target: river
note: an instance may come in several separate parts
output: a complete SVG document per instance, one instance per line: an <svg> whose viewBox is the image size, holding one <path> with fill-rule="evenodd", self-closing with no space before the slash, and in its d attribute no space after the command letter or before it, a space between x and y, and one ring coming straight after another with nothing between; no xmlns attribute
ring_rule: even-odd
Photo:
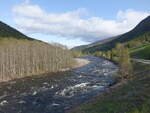
<svg viewBox="0 0 150 113"><path fill-rule="evenodd" d="M107 88L111 86L115 83L115 80L112 75L117 70L117 66L115 65L111 62L107 60L100 58L92 56L83 56L80 58L90 60L90 63L82 67L77 68L70 71L64 72L59 73L59 75L52 76L50 75L45 75L34 77L28 77L23 79L19 79L5 83L1 83L0 86L0 113L64 113L68 110L69 110L73 107L78 105L86 101L103 92Z"/></svg>

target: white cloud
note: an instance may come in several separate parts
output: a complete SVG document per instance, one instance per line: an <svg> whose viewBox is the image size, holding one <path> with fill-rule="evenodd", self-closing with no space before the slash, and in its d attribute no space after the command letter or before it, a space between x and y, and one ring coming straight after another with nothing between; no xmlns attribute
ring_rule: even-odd
<svg viewBox="0 0 150 113"><path fill-rule="evenodd" d="M130 30L136 26L140 21L149 15L150 15L150 13L146 12L137 11L133 10L119 11L116 17L116 20L106 20L100 17L96 17L82 18L87 15L88 12L84 9L76 9L78 10L62 13L57 14L53 13L49 13L45 11L40 7L37 5L32 5L28 3L24 3L13 8L13 12L15 13L15 17L14 19L17 25L19 25L20 29L25 32L33 34L36 33L48 34L53 35L57 35L62 36L68 38L81 38L82 40L89 41L97 40L108 37L121 34Z"/></svg>
<svg viewBox="0 0 150 113"><path fill-rule="evenodd" d="M117 19L122 21L124 27L125 27L129 28L127 29L132 28L136 25L142 20L148 16L150 15L150 12L146 12L131 10L133 9L129 9L124 12L123 11L119 11L117 15Z"/></svg>

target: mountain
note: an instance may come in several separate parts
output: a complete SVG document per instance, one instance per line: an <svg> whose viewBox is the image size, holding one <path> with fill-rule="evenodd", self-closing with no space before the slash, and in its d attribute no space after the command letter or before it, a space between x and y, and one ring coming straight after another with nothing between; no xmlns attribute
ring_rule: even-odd
<svg viewBox="0 0 150 113"><path fill-rule="evenodd" d="M33 40L35 40L27 36L15 29L4 23L0 21L0 38L8 38L12 37L18 39L22 39Z"/></svg>
<svg viewBox="0 0 150 113"><path fill-rule="evenodd" d="M111 49L114 48L117 43L123 43L133 40L142 35L148 32L150 32L150 16L148 16L148 17L141 21L135 28L128 32L118 36L109 38L105 40L103 40L90 44L90 48L89 45L84 46L84 49L80 49L87 52L94 52L99 50L102 51L106 51ZM78 47L76 48L74 49L76 49L80 48Z"/></svg>
<svg viewBox="0 0 150 113"><path fill-rule="evenodd" d="M56 72L60 71L63 69L70 69L75 63L72 53L68 49L63 46L59 44L51 44L39 40L33 39L25 35L13 28L2 22L0 22L0 82L11 80L18 78L34 75L40 75L45 73Z"/></svg>
<svg viewBox="0 0 150 113"><path fill-rule="evenodd" d="M87 48L87 49L91 47L96 46L102 44L103 44L117 38L118 37L113 37L106 39L95 42L87 45L75 46L77 47L72 48L72 50L80 50L81 51Z"/></svg>

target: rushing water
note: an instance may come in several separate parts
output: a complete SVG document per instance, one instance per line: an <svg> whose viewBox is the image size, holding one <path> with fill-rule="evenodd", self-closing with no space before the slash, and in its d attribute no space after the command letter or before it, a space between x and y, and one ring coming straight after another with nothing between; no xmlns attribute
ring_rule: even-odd
<svg viewBox="0 0 150 113"><path fill-rule="evenodd" d="M0 113L52 113L63 113L68 110L72 108L72 107L82 103L95 96L98 94L102 93L106 88L114 84L115 81L113 77L112 78L112 73L116 71L118 69L117 68L112 62L92 56L84 56L80 58L86 59L90 61L90 63L85 66L75 69L68 73L70 75L66 76L62 76L61 78L53 78L50 83L48 80L42 83L42 86L38 87L30 87L31 91L28 93L22 93L17 96L13 95L12 96L6 95L5 98L0 97Z"/></svg>

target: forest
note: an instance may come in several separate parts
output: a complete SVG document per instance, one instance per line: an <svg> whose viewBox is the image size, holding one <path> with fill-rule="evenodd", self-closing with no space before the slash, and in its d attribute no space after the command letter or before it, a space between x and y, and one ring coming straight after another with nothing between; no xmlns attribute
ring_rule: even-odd
<svg viewBox="0 0 150 113"><path fill-rule="evenodd" d="M148 49L150 44L150 32L146 32L148 33L144 33L143 35L137 37L133 40L123 43L120 43L120 44L124 45L124 47L128 49L131 56L138 58L139 56L140 55L136 55L141 53L141 51L139 52L138 50L144 47L144 50L143 48L142 52L146 52L145 56L140 57L141 58L146 59L150 59L150 54ZM118 52L117 54L118 49L116 49L116 47L111 49L110 50L104 51L97 51L93 53L96 57L97 56L104 57L104 58L112 60L117 62ZM117 46L119 43L117 44L115 45Z"/></svg>
<svg viewBox="0 0 150 113"><path fill-rule="evenodd" d="M20 40L12 38L4 38L0 40L0 81L6 81L31 75L41 74L51 72L56 72L61 70L62 69L71 68L74 63L73 57L71 52L62 46L59 45L59 46L46 43L34 40L26 40L20 39Z"/></svg>

